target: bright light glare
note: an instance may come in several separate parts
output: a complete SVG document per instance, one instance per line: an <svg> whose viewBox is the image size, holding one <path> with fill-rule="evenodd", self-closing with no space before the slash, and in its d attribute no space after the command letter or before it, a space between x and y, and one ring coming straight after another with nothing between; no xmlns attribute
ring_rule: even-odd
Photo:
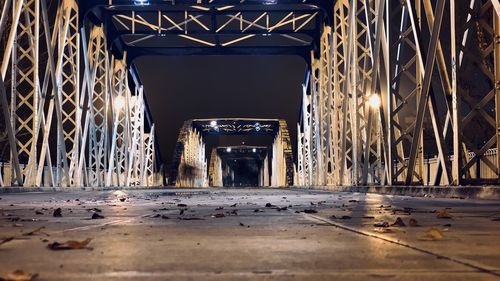
<svg viewBox="0 0 500 281"><path fill-rule="evenodd" d="M255 148L253 148L252 151L254 153L256 153L257 149Z"/></svg>
<svg viewBox="0 0 500 281"><path fill-rule="evenodd" d="M372 94L369 98L369 100L368 101L370 106L374 109L379 109L381 105L381 101L379 95L375 94Z"/></svg>
<svg viewBox="0 0 500 281"><path fill-rule="evenodd" d="M226 152L230 153L232 149L229 147L227 149L226 147Z"/></svg>
<svg viewBox="0 0 500 281"><path fill-rule="evenodd" d="M217 125L217 121L213 120L210 122L210 126L212 127L216 127Z"/></svg>
<svg viewBox="0 0 500 281"><path fill-rule="evenodd" d="M255 123L255 129L256 131L260 131L261 127L260 128L260 123L256 122L258 123Z"/></svg>
<svg viewBox="0 0 500 281"><path fill-rule="evenodd" d="M125 101L123 97L122 96L118 96L120 97L115 98L114 103L114 108L117 112L118 111L122 110L125 106Z"/></svg>
<svg viewBox="0 0 500 281"><path fill-rule="evenodd" d="M134 0L133 3L134 1L134 5L141 5L141 6L145 5L149 5L149 1L147 0Z"/></svg>
<svg viewBox="0 0 500 281"><path fill-rule="evenodd" d="M277 4L277 0L264 0L263 3L265 5L273 5Z"/></svg>

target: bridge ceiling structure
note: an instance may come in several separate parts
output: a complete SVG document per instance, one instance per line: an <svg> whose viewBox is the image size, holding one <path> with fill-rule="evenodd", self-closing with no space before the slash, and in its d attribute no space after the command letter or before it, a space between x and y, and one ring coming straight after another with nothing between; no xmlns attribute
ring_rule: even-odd
<svg viewBox="0 0 500 281"><path fill-rule="evenodd" d="M166 1L162 0L138 1L112 0L114 1L80 1L80 7L84 6L89 19L105 23L108 45L118 53L128 52L129 62L142 55L219 55L242 54L289 54L298 55L309 61L311 49L319 50L319 41L324 23L331 21L332 2L328 1L308 0L287 0L275 1L249 0L239 1L217 0L196 1L188 0Z"/></svg>

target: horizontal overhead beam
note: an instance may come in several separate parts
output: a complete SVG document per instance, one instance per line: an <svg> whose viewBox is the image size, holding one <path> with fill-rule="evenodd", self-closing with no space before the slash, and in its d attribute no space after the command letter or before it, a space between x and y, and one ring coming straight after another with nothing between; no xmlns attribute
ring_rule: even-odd
<svg viewBox="0 0 500 281"><path fill-rule="evenodd" d="M310 59L310 47L191 47L169 48L139 48L129 47L127 50L127 61L132 62L137 58L143 56L184 56L207 55L282 55L294 55L302 57L308 63Z"/></svg>

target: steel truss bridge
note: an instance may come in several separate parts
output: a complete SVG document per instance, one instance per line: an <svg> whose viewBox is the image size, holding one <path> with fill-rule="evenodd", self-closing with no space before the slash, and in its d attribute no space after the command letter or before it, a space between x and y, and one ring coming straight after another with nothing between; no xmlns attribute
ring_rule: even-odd
<svg viewBox="0 0 500 281"><path fill-rule="evenodd" d="M265 153L262 170L263 177L261 186L292 186L294 182L294 164L291 143L287 124L285 120L221 118L223 119L198 119L185 121L180 131L175 151L170 178L171 184L180 187L208 187L212 181L212 186L222 186L222 171L221 152L217 153L217 149L212 150L209 161L205 155L205 137L212 135L218 136L225 135L244 135L273 136L272 153ZM234 147L234 152L230 147L230 153L233 157L246 151L249 147ZM271 162L271 172L267 165ZM185 168L194 169L186 172ZM257 149L262 152L262 148L255 148Z"/></svg>
<svg viewBox="0 0 500 281"><path fill-rule="evenodd" d="M435 173L432 182L448 185L499 183L500 159L497 152L500 145L500 5L498 0L414 0L400 1L376 0L96 0L2 0L0 20L1 63L0 96L3 120L2 137L8 150L0 180L1 186L121 186L157 184L159 156L155 148L154 127L134 61L142 55L210 55L253 54L268 55L285 54L302 56L308 65L303 86L302 112L298 128L298 155L293 184L303 186L355 185L379 184L406 185L423 184L425 160L429 155L436 155Z"/></svg>

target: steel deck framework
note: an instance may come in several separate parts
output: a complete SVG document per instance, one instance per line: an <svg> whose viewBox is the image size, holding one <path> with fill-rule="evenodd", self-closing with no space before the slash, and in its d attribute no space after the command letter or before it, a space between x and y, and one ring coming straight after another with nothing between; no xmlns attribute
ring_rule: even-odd
<svg viewBox="0 0 500 281"><path fill-rule="evenodd" d="M0 24L1 60L0 98L10 154L9 165L0 175L0 184L30 186L96 186L154 184L156 155L153 125L141 84L133 63L137 57L145 55L174 55L289 54L302 56L308 64L299 125L296 185L311 186L379 184L396 185L422 184L424 160L434 153L440 161L434 182L454 185L499 183L500 161L498 150L500 143L500 5L498 0L414 0L400 1L378 0L175 0L132 1L127 0L2 0ZM370 101L378 101L381 106L370 106Z"/></svg>

